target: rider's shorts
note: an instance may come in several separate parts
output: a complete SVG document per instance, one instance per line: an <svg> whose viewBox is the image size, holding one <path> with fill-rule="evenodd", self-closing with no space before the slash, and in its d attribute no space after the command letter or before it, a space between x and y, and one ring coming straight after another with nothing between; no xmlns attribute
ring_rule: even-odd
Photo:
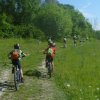
<svg viewBox="0 0 100 100"><path fill-rule="evenodd" d="M53 62L53 57L49 55L46 55L46 61L51 62Z"/></svg>
<svg viewBox="0 0 100 100"><path fill-rule="evenodd" d="M12 64L15 66L18 66L19 69L21 69L21 65L19 60L12 60Z"/></svg>

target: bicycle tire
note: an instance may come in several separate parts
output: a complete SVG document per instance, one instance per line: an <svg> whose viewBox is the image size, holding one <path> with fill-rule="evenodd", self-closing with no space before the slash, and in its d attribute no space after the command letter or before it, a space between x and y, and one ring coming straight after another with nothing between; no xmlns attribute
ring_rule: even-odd
<svg viewBox="0 0 100 100"><path fill-rule="evenodd" d="M50 79L52 75L52 65L49 61L48 64L48 73Z"/></svg>
<svg viewBox="0 0 100 100"><path fill-rule="evenodd" d="M14 77L14 81L16 92L18 89L18 85L17 76L17 72L15 70Z"/></svg>
<svg viewBox="0 0 100 100"><path fill-rule="evenodd" d="M16 66L14 76L14 81L16 92L19 88L19 84L21 81L21 77L19 68L18 70Z"/></svg>

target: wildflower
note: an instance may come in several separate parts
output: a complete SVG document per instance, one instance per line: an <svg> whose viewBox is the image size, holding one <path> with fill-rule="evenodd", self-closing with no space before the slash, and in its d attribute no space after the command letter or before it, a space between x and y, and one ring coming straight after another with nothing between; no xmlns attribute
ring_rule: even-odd
<svg viewBox="0 0 100 100"><path fill-rule="evenodd" d="M93 86L90 85L87 87L91 88Z"/></svg>
<svg viewBox="0 0 100 100"><path fill-rule="evenodd" d="M67 87L70 87L70 84L67 84Z"/></svg>
<svg viewBox="0 0 100 100"><path fill-rule="evenodd" d="M97 88L95 89L99 91L100 89L100 88Z"/></svg>

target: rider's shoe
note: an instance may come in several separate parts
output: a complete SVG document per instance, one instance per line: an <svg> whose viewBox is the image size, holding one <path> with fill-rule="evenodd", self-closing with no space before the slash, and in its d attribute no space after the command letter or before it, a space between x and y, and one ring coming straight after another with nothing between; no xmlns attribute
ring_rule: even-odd
<svg viewBox="0 0 100 100"><path fill-rule="evenodd" d="M12 69L12 75L14 72L14 66Z"/></svg>

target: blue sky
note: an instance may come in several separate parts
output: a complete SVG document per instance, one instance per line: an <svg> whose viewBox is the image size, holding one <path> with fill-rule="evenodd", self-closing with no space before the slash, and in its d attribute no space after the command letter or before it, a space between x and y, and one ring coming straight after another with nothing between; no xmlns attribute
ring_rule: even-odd
<svg viewBox="0 0 100 100"><path fill-rule="evenodd" d="M100 0L58 0L60 3L73 5L75 9L77 9L81 12L82 12L84 16L88 19L89 19L89 20L91 23L94 29L99 30L100 30L100 11L99 13L100 7Z"/></svg>

